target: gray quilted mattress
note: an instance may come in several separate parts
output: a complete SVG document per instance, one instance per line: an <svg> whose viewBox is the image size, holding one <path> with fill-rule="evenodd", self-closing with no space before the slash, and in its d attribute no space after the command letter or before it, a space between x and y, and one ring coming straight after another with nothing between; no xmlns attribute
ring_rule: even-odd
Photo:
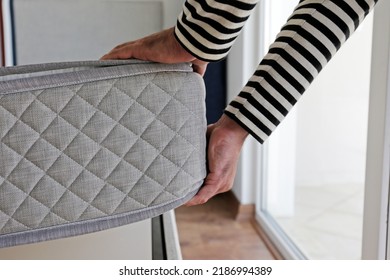
<svg viewBox="0 0 390 280"><path fill-rule="evenodd" d="M5 247L54 239L98 231L134 222L159 215L186 202L198 191L206 175L205 152L206 143L205 136L206 127L204 99L205 93L202 78L193 72L189 64L167 65L135 61L97 61L60 63L0 68L0 247Z"/></svg>

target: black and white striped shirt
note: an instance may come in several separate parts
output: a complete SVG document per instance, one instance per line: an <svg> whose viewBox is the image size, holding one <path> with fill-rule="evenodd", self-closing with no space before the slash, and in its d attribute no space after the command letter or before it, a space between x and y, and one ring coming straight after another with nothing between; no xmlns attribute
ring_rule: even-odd
<svg viewBox="0 0 390 280"><path fill-rule="evenodd" d="M254 74L240 93L225 109L225 114L232 118L248 131L262 144L292 108L313 80L374 7L378 0L301 0L263 59ZM226 56L248 17L259 0L187 0L176 24L175 35L184 48L201 60L210 61L218 61Z"/></svg>

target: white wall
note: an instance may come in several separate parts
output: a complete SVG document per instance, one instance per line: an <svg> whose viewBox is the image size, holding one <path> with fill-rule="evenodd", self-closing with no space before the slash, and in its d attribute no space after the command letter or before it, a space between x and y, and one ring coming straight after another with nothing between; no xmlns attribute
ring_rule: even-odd
<svg viewBox="0 0 390 280"><path fill-rule="evenodd" d="M96 60L109 51L115 46L124 42L134 40L175 24L177 16L181 10L183 0L177 1L163 0L41 0L14 0L17 64L26 64L59 61L82 60Z"/></svg>

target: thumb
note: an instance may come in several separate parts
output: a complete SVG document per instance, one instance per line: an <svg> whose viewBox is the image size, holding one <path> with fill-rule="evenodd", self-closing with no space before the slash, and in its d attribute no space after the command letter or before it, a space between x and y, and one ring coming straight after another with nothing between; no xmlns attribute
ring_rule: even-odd
<svg viewBox="0 0 390 280"><path fill-rule="evenodd" d="M197 59L193 61L192 62L192 66L194 71L202 76L204 76L205 72L206 72L208 63Z"/></svg>

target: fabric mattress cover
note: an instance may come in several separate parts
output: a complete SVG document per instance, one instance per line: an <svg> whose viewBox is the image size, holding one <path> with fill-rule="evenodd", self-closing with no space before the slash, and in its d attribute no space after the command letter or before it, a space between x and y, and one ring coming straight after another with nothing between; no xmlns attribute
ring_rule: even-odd
<svg viewBox="0 0 390 280"><path fill-rule="evenodd" d="M205 92L202 78L194 72L189 64L170 65L130 60L126 61L97 61L54 63L0 68L0 248L78 235L111 228L153 217L179 206L189 200L200 188L206 175L206 147Z"/></svg>

